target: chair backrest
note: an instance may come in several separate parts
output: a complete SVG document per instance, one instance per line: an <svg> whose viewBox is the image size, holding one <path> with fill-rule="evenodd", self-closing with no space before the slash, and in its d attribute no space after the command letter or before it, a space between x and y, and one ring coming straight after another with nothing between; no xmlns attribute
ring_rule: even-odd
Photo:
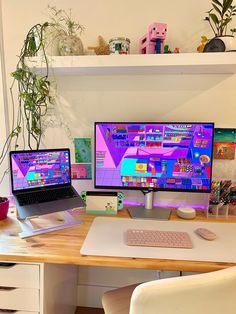
<svg viewBox="0 0 236 314"><path fill-rule="evenodd" d="M131 302L129 314L236 314L236 266L208 273L157 280L141 284L135 288L131 298Z"/></svg>

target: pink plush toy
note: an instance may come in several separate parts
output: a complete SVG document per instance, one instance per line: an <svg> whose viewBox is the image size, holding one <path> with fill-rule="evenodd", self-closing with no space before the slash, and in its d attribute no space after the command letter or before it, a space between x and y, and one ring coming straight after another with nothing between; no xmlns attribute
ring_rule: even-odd
<svg viewBox="0 0 236 314"><path fill-rule="evenodd" d="M166 38L167 26L167 24L163 23L155 22L148 27L148 33L146 34L142 37L141 38L139 42L139 53L143 54L147 54L164 53L164 42Z"/></svg>

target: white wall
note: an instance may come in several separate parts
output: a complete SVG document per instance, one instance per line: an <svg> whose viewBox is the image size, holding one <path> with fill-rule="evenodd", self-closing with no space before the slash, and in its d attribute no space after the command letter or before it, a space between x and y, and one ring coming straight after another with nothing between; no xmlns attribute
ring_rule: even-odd
<svg viewBox="0 0 236 314"><path fill-rule="evenodd" d="M8 159L6 158L2 160L1 157L2 150L4 146L5 143L8 126L8 120L7 122L8 117L7 110L7 98L5 82L5 77L4 58L3 39L2 24L1 5L1 1L0 3L0 124L1 128L0 135L0 196L5 196L5 197L9 195L9 180L8 176L6 172L8 169Z"/></svg>
<svg viewBox="0 0 236 314"><path fill-rule="evenodd" d="M133 121L137 120L148 121L214 121L217 127L230 127L236 128L236 90L236 75L139 75L135 76L86 76L82 77L70 76L56 78L59 101L54 113L62 118L54 128L50 128L46 134L43 145L47 147L72 146L71 137L93 137L93 121ZM102 0L98 1L66 0L49 1L45 0L36 1L28 0L6 0L2 2L6 61L7 84L9 89L11 82L10 73L14 70L21 45L25 35L31 26L36 23L47 20L47 7L49 3L63 9L72 8L74 16L87 28L82 38L85 47L96 45L98 35L102 35L106 40L118 36L125 36L131 39L131 53L137 53L138 40L146 31L149 24L155 21L167 22L168 26L168 35L167 42L172 50L178 46L181 52L195 52L200 42L201 35L207 35L210 39L212 35L208 26L203 20L205 13L210 7L210 0L188 0L171 1L150 0L146 2L130 0ZM169 193L158 193L159 201L167 204L171 198L175 204L193 202L197 203L202 201L202 196L185 194ZM84 275L79 282L82 292L86 287L92 287L95 294L106 289L100 281L90 280L89 276L95 277L93 268L86 267L81 270ZM215 163L214 176L221 177L236 178L235 161L225 163L221 162ZM80 190L92 189L93 185L91 181L84 182L76 181L76 187ZM130 192L125 195L128 200L143 200L140 192ZM138 277L136 273L130 282L144 280L144 275ZM84 295L79 304L92 304ZM117 270L115 278L119 278L121 272ZM150 273L146 277L147 281L154 273ZM98 284L101 289L94 289Z"/></svg>
<svg viewBox="0 0 236 314"><path fill-rule="evenodd" d="M217 127L236 127L235 85L236 81L236 75L139 75L135 76L71 76L55 77L59 100L54 112L60 119L55 123L53 128L49 128L43 141L43 146L49 147L68 146L73 147L72 142L73 137L93 136L93 121L100 121L196 121L214 121ZM103 35L106 40L115 36L125 36L131 39L131 53L137 53L138 40L146 31L148 25L154 21L162 21L168 23L168 35L167 42L171 48L179 47L182 52L195 52L202 35L212 36L209 26L202 20L211 3L204 0L196 1L175 1L171 3L158 0L151 0L146 3L132 0L126 1L111 1L107 0L95 1L69 0L51 1L9 0L3 2L3 15L6 61L7 83L9 88L11 81L10 73L14 70L18 54L26 33L33 24L43 21L48 20L47 3L67 10L72 7L73 16L85 26L86 30L82 37L85 47L96 45L98 35ZM236 176L235 161L225 163L221 162L215 162L214 176L232 178ZM181 198L185 203L186 195L160 193L159 198L165 203L171 198ZM90 189L94 186L92 181L84 182L75 182L78 190ZM138 199L142 200L141 193L127 193L127 200ZM55 117L49 116L48 123Z"/></svg>

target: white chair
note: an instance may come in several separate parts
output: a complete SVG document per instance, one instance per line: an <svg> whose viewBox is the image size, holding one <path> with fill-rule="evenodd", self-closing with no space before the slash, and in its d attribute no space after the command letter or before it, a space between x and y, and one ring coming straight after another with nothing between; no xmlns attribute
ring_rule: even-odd
<svg viewBox="0 0 236 314"><path fill-rule="evenodd" d="M225 269L208 273L191 275L187 276L162 279L149 282L108 291L103 295L102 302L105 314L236 314L236 266Z"/></svg>

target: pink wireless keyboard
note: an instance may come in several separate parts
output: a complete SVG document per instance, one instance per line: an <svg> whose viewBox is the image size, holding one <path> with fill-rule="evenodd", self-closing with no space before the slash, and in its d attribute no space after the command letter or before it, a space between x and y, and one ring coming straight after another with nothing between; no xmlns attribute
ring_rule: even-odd
<svg viewBox="0 0 236 314"><path fill-rule="evenodd" d="M192 248L193 246L192 242L187 232L171 231L146 230L140 229L130 229L126 231L127 238L126 236L127 244L127 245L132 246L141 246L156 247L179 248Z"/></svg>

